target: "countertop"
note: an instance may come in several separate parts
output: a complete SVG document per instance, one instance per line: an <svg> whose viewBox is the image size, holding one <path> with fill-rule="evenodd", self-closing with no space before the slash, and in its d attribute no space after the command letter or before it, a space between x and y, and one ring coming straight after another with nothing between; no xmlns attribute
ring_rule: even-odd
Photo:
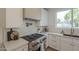
<svg viewBox="0 0 79 59"><path fill-rule="evenodd" d="M79 36L77 35L65 34L56 33L46 32L48 33L44 33L42 34L49 35L55 35L59 36L68 37L79 38Z"/></svg>
<svg viewBox="0 0 79 59"><path fill-rule="evenodd" d="M16 40L4 42L6 50L10 51L16 49L21 46L25 44L28 44L28 41L23 40L25 39L19 38L20 39Z"/></svg>
<svg viewBox="0 0 79 59"><path fill-rule="evenodd" d="M50 35L54 35L63 36L63 34L57 33L46 32L44 33L39 33L47 36Z"/></svg>

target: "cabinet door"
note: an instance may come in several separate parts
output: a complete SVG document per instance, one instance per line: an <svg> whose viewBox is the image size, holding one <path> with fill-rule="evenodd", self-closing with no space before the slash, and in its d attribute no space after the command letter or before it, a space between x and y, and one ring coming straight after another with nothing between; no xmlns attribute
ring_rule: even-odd
<svg viewBox="0 0 79 59"><path fill-rule="evenodd" d="M21 23L22 25L22 18L23 18L22 14L23 16L22 12L23 12L21 8L7 8L6 11L6 28L11 28L15 27L13 28L20 27Z"/></svg>
<svg viewBox="0 0 79 59"><path fill-rule="evenodd" d="M79 38L74 38L73 41L74 46L73 49L75 51L79 51Z"/></svg>
<svg viewBox="0 0 79 59"><path fill-rule="evenodd" d="M48 46L48 37L47 35L46 42L46 49Z"/></svg>
<svg viewBox="0 0 79 59"><path fill-rule="evenodd" d="M58 50L62 49L60 47L61 41L61 37L59 36L56 37L57 41L56 39L57 45L57 50Z"/></svg>
<svg viewBox="0 0 79 59"><path fill-rule="evenodd" d="M32 10L29 8L24 8L23 11L23 17L26 18L30 18L32 16L29 16L29 13L32 13L30 11Z"/></svg>
<svg viewBox="0 0 79 59"><path fill-rule="evenodd" d="M49 35L48 40L48 45L53 48L59 50L60 50L60 37L59 37L55 35Z"/></svg>
<svg viewBox="0 0 79 59"><path fill-rule="evenodd" d="M44 9L41 9L41 15L40 26L48 26L48 10Z"/></svg>
<svg viewBox="0 0 79 59"><path fill-rule="evenodd" d="M5 9L7 8L0 8L0 28L4 28L4 27L5 23L4 25L5 19Z"/></svg>
<svg viewBox="0 0 79 59"><path fill-rule="evenodd" d="M79 51L79 43L78 45L74 45L73 50L75 51Z"/></svg>
<svg viewBox="0 0 79 59"><path fill-rule="evenodd" d="M52 48L56 48L56 37L52 35L48 35L48 45Z"/></svg>
<svg viewBox="0 0 79 59"><path fill-rule="evenodd" d="M73 49L73 43L71 38L63 37L61 40L61 50L64 51L72 51Z"/></svg>
<svg viewBox="0 0 79 59"><path fill-rule="evenodd" d="M29 13L32 19L40 20L41 14L41 9L39 8L31 8L31 9L30 13Z"/></svg>
<svg viewBox="0 0 79 59"><path fill-rule="evenodd" d="M41 9L39 8L25 8L24 11L24 18L31 18L36 20L40 20L41 14Z"/></svg>

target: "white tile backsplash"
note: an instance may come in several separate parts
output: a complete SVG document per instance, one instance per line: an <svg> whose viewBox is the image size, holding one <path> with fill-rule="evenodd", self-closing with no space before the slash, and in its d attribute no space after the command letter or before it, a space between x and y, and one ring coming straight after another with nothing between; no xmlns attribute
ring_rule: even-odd
<svg viewBox="0 0 79 59"><path fill-rule="evenodd" d="M23 20L23 24L16 30L19 32L20 36L22 36L32 34L37 32L37 26L36 28L37 25L35 21L33 21ZM27 27L25 23L27 23L28 22L33 24Z"/></svg>

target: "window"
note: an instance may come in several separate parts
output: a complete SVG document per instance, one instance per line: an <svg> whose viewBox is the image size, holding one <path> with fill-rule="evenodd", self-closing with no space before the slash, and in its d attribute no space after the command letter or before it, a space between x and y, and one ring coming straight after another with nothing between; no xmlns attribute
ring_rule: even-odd
<svg viewBox="0 0 79 59"><path fill-rule="evenodd" d="M79 9L77 8L72 10L73 12L73 27L79 27Z"/></svg>
<svg viewBox="0 0 79 59"><path fill-rule="evenodd" d="M79 27L79 9L78 8L74 8L74 9L67 10L59 12L57 12L57 27L63 27L68 28L75 27Z"/></svg>

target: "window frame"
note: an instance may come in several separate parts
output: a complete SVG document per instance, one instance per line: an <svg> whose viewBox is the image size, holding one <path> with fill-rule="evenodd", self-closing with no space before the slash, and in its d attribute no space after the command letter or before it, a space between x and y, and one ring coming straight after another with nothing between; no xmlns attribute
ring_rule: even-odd
<svg viewBox="0 0 79 59"><path fill-rule="evenodd" d="M60 29L62 28L65 29L65 28L67 29L71 29L71 28L75 29L79 29L79 27L73 27L73 22L74 24L73 19L73 10L74 8L69 9L71 10L71 20L72 24L71 22L71 27L61 27L63 26L59 27L57 25L57 12L56 15L56 20L55 24L56 22L55 27Z"/></svg>

